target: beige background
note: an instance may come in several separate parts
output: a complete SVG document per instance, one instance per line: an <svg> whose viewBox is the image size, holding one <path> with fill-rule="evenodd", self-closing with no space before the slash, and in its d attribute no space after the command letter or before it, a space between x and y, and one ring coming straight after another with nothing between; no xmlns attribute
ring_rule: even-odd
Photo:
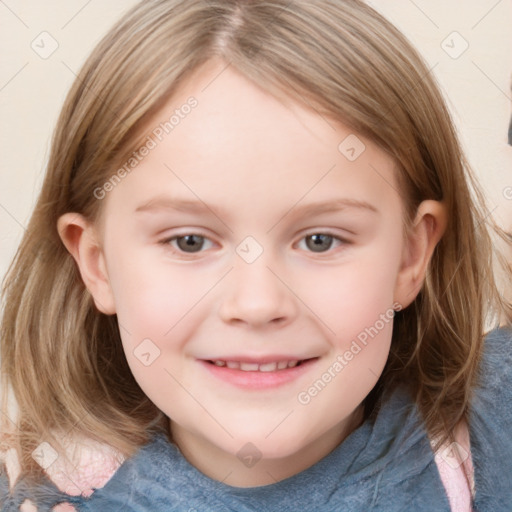
<svg viewBox="0 0 512 512"><path fill-rule="evenodd" d="M49 0L41 1L0 0L0 43L2 47L0 73L0 142L1 160L0 185L0 278L4 274L20 240L41 184L52 131L66 93L85 58L114 21L136 2L130 0L102 2L98 0ZM510 84L512 68L512 0L371 0L371 4L393 21L419 49L439 81L447 99L468 155L482 182L489 200L489 208L503 225L512 226L512 157L512 147L507 145L506 138L511 103ZM43 54L52 50L52 44L59 47L49 56Z"/></svg>

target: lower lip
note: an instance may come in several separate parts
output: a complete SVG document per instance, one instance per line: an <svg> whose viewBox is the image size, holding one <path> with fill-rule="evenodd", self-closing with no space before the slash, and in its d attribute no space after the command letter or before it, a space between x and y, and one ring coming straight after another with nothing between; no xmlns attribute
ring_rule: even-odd
<svg viewBox="0 0 512 512"><path fill-rule="evenodd" d="M232 369L225 366L218 366L203 360L199 362L215 377L239 388L257 390L276 388L282 386L295 380L310 370L313 365L317 362L318 358L314 358L306 361L295 367L270 372L252 371L244 371L237 369Z"/></svg>

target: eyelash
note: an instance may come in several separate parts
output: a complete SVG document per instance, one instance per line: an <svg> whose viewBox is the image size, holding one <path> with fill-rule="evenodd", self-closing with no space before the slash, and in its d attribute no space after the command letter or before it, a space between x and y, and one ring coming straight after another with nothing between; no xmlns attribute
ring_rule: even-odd
<svg viewBox="0 0 512 512"><path fill-rule="evenodd" d="M196 232L191 232L178 235L161 240L159 243L164 246L170 246L172 250L180 255L193 257L195 255L204 252L202 249L196 252L188 253L171 245L171 242L181 238L193 235L211 241L207 236ZM332 237L333 241L338 241L339 243L338 247L345 245L350 245L350 241L335 235L334 233L327 231L314 231L305 234L300 240L301 241L314 235L324 235ZM333 249L331 246L327 251L318 252L308 251L314 254L322 255L331 253Z"/></svg>

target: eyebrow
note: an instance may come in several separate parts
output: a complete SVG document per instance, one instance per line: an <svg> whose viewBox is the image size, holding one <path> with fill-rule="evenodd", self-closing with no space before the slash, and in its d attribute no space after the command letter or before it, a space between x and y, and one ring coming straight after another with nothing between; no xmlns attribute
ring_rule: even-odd
<svg viewBox="0 0 512 512"><path fill-rule="evenodd" d="M216 212L225 217L228 217L228 212L223 206L217 205L208 206L205 202L164 196L158 196L138 206L135 210L136 213L157 213L161 211L178 211L188 213L203 213L210 212L217 216ZM282 218L293 212L295 216L299 214L304 216L323 213L339 211L349 208L354 208L368 211L374 213L379 213L378 209L373 205L365 201L349 198L337 198L335 199L310 203L300 206L295 205L283 214Z"/></svg>

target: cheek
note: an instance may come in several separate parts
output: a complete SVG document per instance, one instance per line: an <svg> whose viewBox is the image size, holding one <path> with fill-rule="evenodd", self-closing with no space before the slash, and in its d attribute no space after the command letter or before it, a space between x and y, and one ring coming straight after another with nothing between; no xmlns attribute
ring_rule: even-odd
<svg viewBox="0 0 512 512"><path fill-rule="evenodd" d="M125 253L112 254L110 261L116 261L109 273L116 306L116 312L123 346L128 363L136 380L150 398L156 403L165 388L166 397L180 391L169 372L180 382L185 382L190 376L182 374L182 368L178 363L195 332L203 319L209 296L206 295L219 279L215 272L198 272L176 266L172 268L161 259L156 265L154 255L151 259L145 251L133 251L128 258Z"/></svg>
<svg viewBox="0 0 512 512"><path fill-rule="evenodd" d="M182 395L182 389L178 382L188 386L180 365L172 362L179 361L184 347L190 338L194 322L198 322L194 306L205 292L205 283L195 283L189 273L181 272L165 273L163 268L141 264L135 268L129 268L129 262L120 258L112 275L111 283L116 303L116 311L123 347L128 364L135 379L144 392L156 406L169 415L173 414L183 406L179 399Z"/></svg>
<svg viewBox="0 0 512 512"><path fill-rule="evenodd" d="M326 334L330 339L334 337L342 343L355 337L366 328L373 326L381 315L391 315L398 264L394 251L381 251L377 258L373 250L360 251L355 259L344 265L324 269L311 274L304 282L303 292L309 306L320 319L322 324L326 329Z"/></svg>
<svg viewBox="0 0 512 512"><path fill-rule="evenodd" d="M155 266L155 260L145 256L144 251L140 251L140 255L134 254L128 259L121 255L112 259L117 262L109 272L118 318L128 332L132 332L161 339L183 319L186 321L186 315L202 297L207 289L208 284L202 275L175 267L171 269L164 261ZM133 265L132 261L137 261L137 266Z"/></svg>
<svg viewBox="0 0 512 512"><path fill-rule="evenodd" d="M344 268L340 267L324 276L317 275L315 293L309 296L312 310L319 311L326 339L330 340L332 351L327 362L313 378L309 387L302 389L297 398L298 403L305 407L303 412L317 418L322 418L326 426L334 426L341 418L345 417L361 403L375 385L387 361L391 343L393 324L393 294L397 265L389 253L381 252L381 264L375 265L374 253L361 256L355 263Z"/></svg>

